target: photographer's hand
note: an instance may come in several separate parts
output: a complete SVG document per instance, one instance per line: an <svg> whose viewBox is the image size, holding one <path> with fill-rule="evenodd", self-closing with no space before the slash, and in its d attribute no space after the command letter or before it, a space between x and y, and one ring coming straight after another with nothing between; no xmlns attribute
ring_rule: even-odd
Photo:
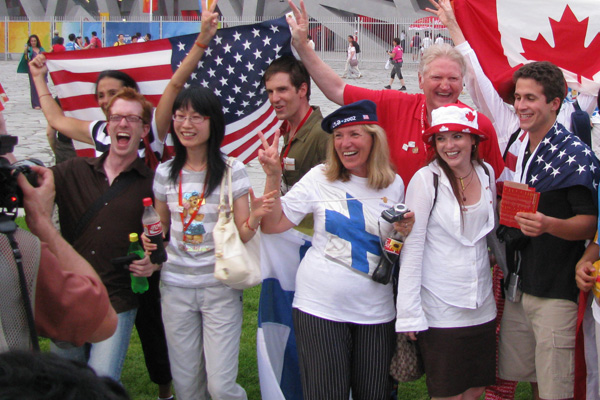
<svg viewBox="0 0 600 400"><path fill-rule="evenodd" d="M51 241L49 235L55 235L56 231L52 223L51 218L55 194L54 177L52 171L47 168L39 166L32 166L31 169L37 174L38 180L38 187L33 187L27 180L23 174L19 174L17 181L23 192L24 198L23 202L26 215L26 222L31 232L37 236L43 241L47 242Z"/></svg>

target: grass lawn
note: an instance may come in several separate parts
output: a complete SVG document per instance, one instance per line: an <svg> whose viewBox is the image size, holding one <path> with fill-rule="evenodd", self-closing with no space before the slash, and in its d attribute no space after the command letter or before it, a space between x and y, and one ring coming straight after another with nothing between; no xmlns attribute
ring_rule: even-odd
<svg viewBox="0 0 600 400"><path fill-rule="evenodd" d="M257 317L260 291L260 286L244 291L244 318L242 330L238 382L245 389L250 400L256 400L261 399L257 365L256 346ZM122 382L133 400L151 400L157 398L157 386L150 381L145 365L139 338L134 328L122 375ZM424 377L417 381L399 384L398 400L429 400ZM515 399L520 400L532 399L531 390L528 384L520 383L517 388ZM42 351L48 351L50 342L46 339L42 339L40 344ZM23 218L17 218L17 224L26 229L26 225Z"/></svg>
<svg viewBox="0 0 600 400"><path fill-rule="evenodd" d="M250 400L261 399L256 357L256 338L258 305L260 292L260 286L244 291L244 321L241 341L240 362L238 381L246 391ZM122 381L130 394L131 398L135 400L148 400L156 398L156 386L149 380L144 361L140 343L136 333L134 332L122 375ZM424 378L415 382L400 384L398 400L413 400L428 399ZM515 400L531 399L531 391L528 384L519 384Z"/></svg>

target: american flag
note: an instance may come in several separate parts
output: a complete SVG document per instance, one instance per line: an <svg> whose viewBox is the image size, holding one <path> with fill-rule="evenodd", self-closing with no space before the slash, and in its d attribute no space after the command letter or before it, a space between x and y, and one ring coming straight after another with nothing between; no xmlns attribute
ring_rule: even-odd
<svg viewBox="0 0 600 400"><path fill-rule="evenodd" d="M256 133L259 129L269 138L281 124L269 102L262 80L263 73L273 60L287 54L291 54L291 35L285 17L250 25L244 25L218 30L185 86L201 86L212 89L221 101L227 124L222 150L246 163L255 157L261 143ZM101 120L105 118L94 97L94 83L100 71L117 68L135 78L143 95L156 106L172 75L194 44L198 34L191 34L130 45L90 50L47 54L49 72L66 114L82 120Z"/></svg>
<svg viewBox="0 0 600 400"><path fill-rule="evenodd" d="M600 163L591 149L574 134L569 132L560 123L555 123L538 146L536 150L530 157L529 167L522 182L534 187L539 193L578 185L584 186L592 190L595 199L598 194L598 186L600 179ZM513 173L518 166L517 161L520 147L528 145L528 138L526 132L521 132L518 137L508 150L506 160L506 168Z"/></svg>

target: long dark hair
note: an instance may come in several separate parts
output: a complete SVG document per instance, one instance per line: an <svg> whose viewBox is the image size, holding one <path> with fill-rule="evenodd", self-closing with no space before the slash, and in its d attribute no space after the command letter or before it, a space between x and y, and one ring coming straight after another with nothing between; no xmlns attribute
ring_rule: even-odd
<svg viewBox="0 0 600 400"><path fill-rule="evenodd" d="M460 194L459 185L457 181L457 177L449 166L438 153L435 138L435 134L432 139L432 151L429 152L428 157L428 164L434 160L437 160L440 167L444 173L449 179L453 192L460 206L461 216L462 217L464 203ZM478 148L480 140L479 136L475 135L471 136L476 140L472 147L470 158L471 162L475 161L479 165L484 166L480 157Z"/></svg>
<svg viewBox="0 0 600 400"><path fill-rule="evenodd" d="M133 89L139 92L139 88L135 80L129 75L121 71L117 70L103 70L98 76L96 80L95 89L95 96L97 100L98 95L97 88L100 81L105 78L112 78L121 81L124 87L128 87Z"/></svg>
<svg viewBox="0 0 600 400"><path fill-rule="evenodd" d="M196 87L185 89L179 93L173 104L172 112L190 107L196 112L204 116L209 117L209 136L207 144L207 170L206 196L208 196L214 189L220 185L226 167L226 163L223 155L220 149L225 133L225 120L221 104L217 96L209 89ZM187 158L187 150L179 140L176 134L172 135L175 151L175 155L172 162L169 177L170 181L174 183L176 182ZM175 132L173 128L171 132Z"/></svg>
<svg viewBox="0 0 600 400"><path fill-rule="evenodd" d="M38 48L42 48L41 42L39 38L36 34L31 34L28 39L27 44L29 47L32 47L30 42L32 38L36 38L37 42L37 46Z"/></svg>

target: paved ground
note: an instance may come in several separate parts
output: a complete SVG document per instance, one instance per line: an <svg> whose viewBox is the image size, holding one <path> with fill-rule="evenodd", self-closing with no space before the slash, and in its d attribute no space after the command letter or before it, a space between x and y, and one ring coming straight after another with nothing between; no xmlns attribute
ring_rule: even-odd
<svg viewBox="0 0 600 400"><path fill-rule="evenodd" d="M10 100L5 105L4 116L6 120L8 133L19 137L19 143L15 151L17 159L32 157L38 158L49 166L54 164L53 154L48 144L45 133L46 121L41 110L35 110L31 108L28 78L26 74L16 74L18 60L11 61L0 61L0 80ZM385 59L378 65L371 63L361 68L363 77L355 80L347 80L349 83L372 89L381 89L388 83L390 71L383 69ZM326 99L314 83L312 89L311 104L320 106L325 116L335 110L338 106ZM254 161L248 164L247 168L253 185L257 193L261 193L264 186L264 175L258 163ZM419 93L416 69L413 65L403 69L408 93ZM332 64L335 70L341 75L344 66L340 61ZM467 94L462 94L460 100L469 104L473 104ZM397 80L393 84L393 90L401 87ZM51 92L55 92L50 82Z"/></svg>

